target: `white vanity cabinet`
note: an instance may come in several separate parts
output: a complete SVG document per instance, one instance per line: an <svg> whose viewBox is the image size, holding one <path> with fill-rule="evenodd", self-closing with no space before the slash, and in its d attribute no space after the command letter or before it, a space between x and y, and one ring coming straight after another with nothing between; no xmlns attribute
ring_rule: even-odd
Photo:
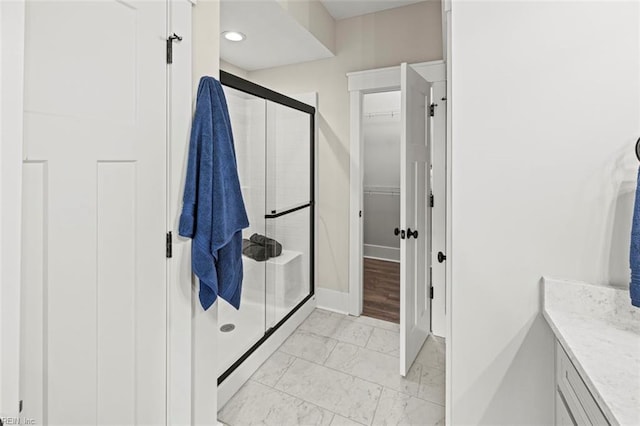
<svg viewBox="0 0 640 426"><path fill-rule="evenodd" d="M556 425L593 425L640 426L640 310L630 305L628 290L580 282L543 278L544 295L543 314L555 337L555 387L554 392Z"/></svg>
<svg viewBox="0 0 640 426"><path fill-rule="evenodd" d="M609 425L609 423L568 356L562 347L560 343L556 341L555 349L556 355L556 377L555 398L556 402L555 415L555 423L557 426L572 425Z"/></svg>

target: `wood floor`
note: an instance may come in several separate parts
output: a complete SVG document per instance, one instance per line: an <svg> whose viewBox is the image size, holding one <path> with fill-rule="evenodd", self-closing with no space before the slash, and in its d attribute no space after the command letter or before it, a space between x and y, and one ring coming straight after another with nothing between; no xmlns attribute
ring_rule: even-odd
<svg viewBox="0 0 640 426"><path fill-rule="evenodd" d="M399 323L400 307L400 263L364 258L363 290L363 315L396 323Z"/></svg>

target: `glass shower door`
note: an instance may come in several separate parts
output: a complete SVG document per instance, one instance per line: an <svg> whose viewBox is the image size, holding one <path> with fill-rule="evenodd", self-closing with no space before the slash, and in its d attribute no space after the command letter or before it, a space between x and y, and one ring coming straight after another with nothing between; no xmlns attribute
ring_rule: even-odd
<svg viewBox="0 0 640 426"><path fill-rule="evenodd" d="M273 327L309 295L311 290L312 222L312 188L311 172L312 157L311 114L267 100L266 107L267 114L266 163L267 188L266 197L266 227L267 235L276 242L279 254L269 259L266 266L266 319L267 327Z"/></svg>
<svg viewBox="0 0 640 426"><path fill-rule="evenodd" d="M232 126L240 184L250 224L249 228L243 230L243 240L250 240L252 235L264 235L266 231L266 224L264 215L266 195L265 176L265 155L266 137L265 133L266 113L265 99L229 87L223 86ZM218 346L219 376L228 369L264 336L266 330L265 313L266 262L243 255L243 271L244 275L240 309L236 310L224 300L219 299L218 319L220 328Z"/></svg>
<svg viewBox="0 0 640 426"><path fill-rule="evenodd" d="M314 108L308 105L222 71L221 78L230 116L241 188L251 227L243 231L243 287L240 309L236 310L223 300L219 300L218 320L220 327L218 346L218 383L221 384L283 324L310 299L313 293L313 247L314 235L313 184Z"/></svg>

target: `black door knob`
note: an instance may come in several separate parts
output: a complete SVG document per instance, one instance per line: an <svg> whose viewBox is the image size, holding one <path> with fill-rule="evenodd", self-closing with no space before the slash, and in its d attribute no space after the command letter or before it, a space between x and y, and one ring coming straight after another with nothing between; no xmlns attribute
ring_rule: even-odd
<svg viewBox="0 0 640 426"><path fill-rule="evenodd" d="M419 238L418 237L418 231L416 230L412 231L411 228L408 228L407 231L407 239L411 238L412 237L415 239Z"/></svg>
<svg viewBox="0 0 640 426"><path fill-rule="evenodd" d="M443 263L446 259L446 255L444 255L440 250L437 255L437 259L439 263Z"/></svg>
<svg viewBox="0 0 640 426"><path fill-rule="evenodd" d="M399 230L399 228L395 228L394 231L394 235L398 236L399 234L401 239L405 239L405 231L403 230Z"/></svg>

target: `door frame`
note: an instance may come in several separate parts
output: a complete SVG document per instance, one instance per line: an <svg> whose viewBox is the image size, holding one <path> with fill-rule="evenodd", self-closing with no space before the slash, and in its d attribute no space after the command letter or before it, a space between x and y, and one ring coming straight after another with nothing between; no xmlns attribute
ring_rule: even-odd
<svg viewBox="0 0 640 426"><path fill-rule="evenodd" d="M362 275L363 255L363 223L360 216L363 203L363 159L364 155L362 121L363 96L367 94L400 90L400 66L382 68L348 73L348 88L350 95L350 190L349 213L349 281L348 314L360 317L363 307L363 279ZM411 64L409 65L431 84L440 83L446 85L446 66L443 60ZM445 295L446 282L437 284L441 289L434 288L434 293ZM439 247L446 248L446 241L434 241L432 247L434 251ZM437 216L442 219L432 227L445 228L445 214ZM442 309L432 311L444 313L445 297L439 298L436 302L442 304ZM434 138L434 149L436 144L445 144L447 140L443 138ZM436 323L445 324L445 318L440 318ZM439 330L438 336L446 334L446 330ZM445 194L445 188L442 188L442 194ZM440 238L445 239L444 232ZM445 150L443 145L439 151ZM445 164L441 164L444 170Z"/></svg>
<svg viewBox="0 0 640 426"><path fill-rule="evenodd" d="M193 91L192 70L192 53L195 42L192 30L196 4L191 0L167 0L167 35L175 33L182 37L182 41L173 44L173 63L167 66L167 214L166 229L173 233L172 258L166 261L167 303L167 317L166 416L167 424L195 424L194 418L199 417L193 399L197 391L194 384L195 370L194 348L198 342L209 357L216 354L208 344L196 338L201 332L200 328L206 328L214 340L216 335L210 331L218 329L209 323L217 317L217 304L212 307L205 313L197 310L197 283L192 281L190 240L178 238L178 226L181 209L190 132L195 95Z"/></svg>
<svg viewBox="0 0 640 426"><path fill-rule="evenodd" d="M19 0L10 2L0 2L0 42L1 48L0 89L2 93L0 123L0 193L2 201L0 214L0 416L13 418L17 418L19 414L20 331L20 321L15 320L21 316L21 259L22 177L24 58L25 0Z"/></svg>

